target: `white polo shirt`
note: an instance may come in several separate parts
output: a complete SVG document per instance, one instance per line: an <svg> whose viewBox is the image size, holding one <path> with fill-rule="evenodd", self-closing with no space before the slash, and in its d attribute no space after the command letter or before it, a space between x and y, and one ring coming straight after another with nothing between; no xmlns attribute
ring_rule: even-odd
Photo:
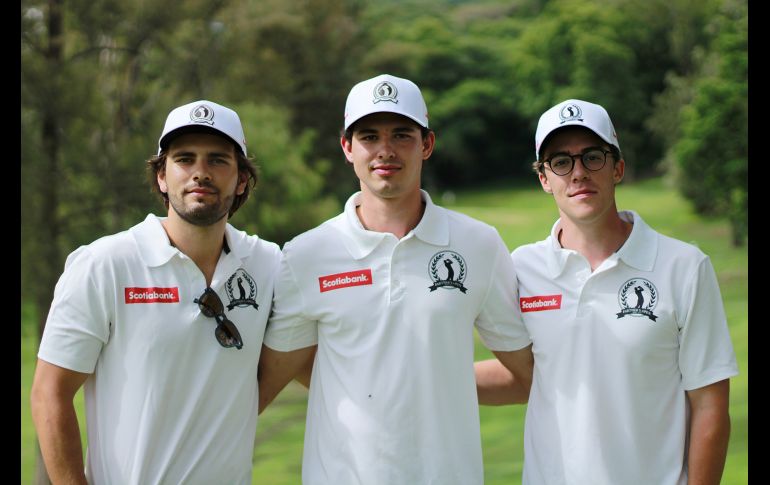
<svg viewBox="0 0 770 485"><path fill-rule="evenodd" d="M274 278L281 257L278 246L237 230L228 224L225 237L229 251L221 253L211 285L225 305L225 314L236 325L243 339L243 349L224 348L214 339L215 319L204 316L194 301L206 288L205 277L192 260L171 245L159 218L149 214L144 221L124 232L102 238L71 253L57 285L38 355L40 359L77 372L92 373L84 385L88 435L86 474L91 484L246 484L251 483L253 446L257 419L257 366L267 318L270 313Z"/></svg>
<svg viewBox="0 0 770 485"><path fill-rule="evenodd" d="M696 247L654 232L635 212L621 212L621 217L634 224L631 234L621 249L602 263L592 274L588 261L576 251L561 248L558 241L559 220L546 240L520 247L512 253L519 283L520 303L525 325L532 339L535 362L533 384L526 415L523 484L625 484L686 484L685 454L688 424L688 407L685 392L737 375L737 367L715 274L709 258Z"/></svg>
<svg viewBox="0 0 770 485"><path fill-rule="evenodd" d="M453 484L470 485L484 483L474 368L474 324L488 348L503 351L518 350L530 344L515 304L515 276L507 248L494 228L464 215L435 206L424 190L425 212L418 226L400 240L391 234L364 230L355 212L359 193L348 198L344 213L286 243L273 308L264 343L274 349L287 351L318 344L310 388L302 473L304 484Z"/></svg>

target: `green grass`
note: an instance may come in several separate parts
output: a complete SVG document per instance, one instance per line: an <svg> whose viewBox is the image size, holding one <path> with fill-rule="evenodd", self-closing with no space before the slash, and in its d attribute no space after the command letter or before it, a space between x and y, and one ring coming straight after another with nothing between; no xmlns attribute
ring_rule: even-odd
<svg viewBox="0 0 770 485"><path fill-rule="evenodd" d="M729 226L723 221L704 220L696 216L682 198L659 179L635 184L623 184L617 189L618 209L634 209L654 228L662 233L695 244L710 256L717 272L739 366L740 374L731 380L730 412L732 420L732 430L723 484L748 484L748 248L730 248ZM435 202L460 211L496 226L509 248L546 238L557 215L552 198L542 192L534 177L530 188L468 190L456 193L452 204L442 202L441 194L432 194ZM254 483L269 483L273 485L293 485L300 482L301 465L307 394L304 388L293 382L260 417L256 438L253 474ZM525 406L480 407L486 485L519 484L523 457L522 441ZM36 335L32 328L33 319L27 311L22 316L22 416L21 448L22 483L31 483L34 472L34 432L31 425L28 397L36 347ZM476 340L476 360L492 357L490 353ZM82 396L77 405L82 410Z"/></svg>

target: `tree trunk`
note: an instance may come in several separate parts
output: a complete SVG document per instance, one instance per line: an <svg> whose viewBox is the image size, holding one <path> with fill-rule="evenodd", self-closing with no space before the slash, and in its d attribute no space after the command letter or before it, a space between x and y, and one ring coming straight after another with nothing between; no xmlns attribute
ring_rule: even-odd
<svg viewBox="0 0 770 485"><path fill-rule="evenodd" d="M57 110L57 91L55 87L43 107L41 141L44 155L43 168L40 173L41 193L43 211L38 214L41 220L38 226L41 233L41 239L44 243L40 245L42 265L39 265L39 289L36 293L36 302L38 318L39 338L43 334L48 308L51 302L60 266L61 255L57 244L60 232L60 226L56 213L58 205L58 163L60 148L60 128L59 110ZM49 40L46 55L48 71L54 76L59 72L62 63L63 43L62 0L48 0L48 30ZM42 459L39 444L36 439L35 483L49 485L50 481Z"/></svg>

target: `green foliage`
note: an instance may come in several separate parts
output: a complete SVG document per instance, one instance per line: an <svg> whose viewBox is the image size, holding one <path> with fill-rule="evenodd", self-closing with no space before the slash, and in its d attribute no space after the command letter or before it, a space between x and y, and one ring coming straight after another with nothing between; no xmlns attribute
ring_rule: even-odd
<svg viewBox="0 0 770 485"><path fill-rule="evenodd" d="M540 114L553 105L568 98L582 99L603 105L612 116L625 158L635 162L626 166L628 175L633 176L635 171L648 172L649 161L657 159L656 146L644 132L643 123L650 111L644 81L647 77L638 75L654 66L638 65L639 59L655 45L639 27L636 19L625 12L623 6L586 0L561 0L548 3L542 14L530 23L507 54L513 102L523 117L529 120L529 133L533 134Z"/></svg>
<svg viewBox="0 0 770 485"><path fill-rule="evenodd" d="M238 41L238 31L231 28L242 6L220 2L146 2L138 0L127 2L61 2L61 34L51 32L49 4L22 2L22 188L22 293L42 307L46 309L66 255L80 245L88 243L101 236L123 230L143 219L147 212L166 213L146 184L145 161L157 151L157 139L170 108L202 97L227 105L241 101L268 105L270 97L255 98L248 85L229 84L228 73L235 64L231 62L246 46ZM252 220L241 219L248 230L266 229L266 235L283 240L328 218L337 207L321 192L328 164L323 157L311 152L309 136L292 133L312 133L312 128L293 129L289 126L294 112L281 107L269 112L253 106L248 116L258 125L245 127L275 167L284 155L288 171L266 170L262 179L263 193L257 196L263 212L254 212ZM264 66L256 66L252 72L258 77ZM273 38L274 45L280 46L284 39Z"/></svg>
<svg viewBox="0 0 770 485"><path fill-rule="evenodd" d="M731 223L733 244L739 245L746 240L748 229L748 85L747 81L748 59L747 49L748 31L748 16L745 2L729 2L714 20L712 27L716 33L707 55L703 57L701 67L702 74L693 85L694 98L681 112L681 136L674 147L680 169L678 180L683 193L694 204L695 210L702 214L727 216Z"/></svg>
<svg viewBox="0 0 770 485"><path fill-rule="evenodd" d="M244 126L249 151L260 171L260 180L249 201L236 212L231 221L235 226L266 239L282 244L296 235L315 226L322 221L339 212L341 208L334 196L321 194L328 162L323 160L315 160L316 171L311 170L307 162L314 145L314 134L308 131L298 136L290 133L287 110L269 106L246 103L232 107L238 112Z"/></svg>
<svg viewBox="0 0 770 485"><path fill-rule="evenodd" d="M318 0L298 1L271 0L256 2L233 2L223 14L221 22L225 25L223 59L227 61L224 71L227 75L218 76L221 85L239 102L253 101L277 105L287 109L289 125L294 134L310 130L316 134L313 150L309 163L312 170L327 173L323 186L323 192L334 194L340 201L358 186L348 176L339 142L346 96L351 86L362 79L359 69L361 55L370 44L358 21L358 16L363 4L354 0ZM327 165L325 161L331 159L340 162ZM339 181L350 181L347 185Z"/></svg>

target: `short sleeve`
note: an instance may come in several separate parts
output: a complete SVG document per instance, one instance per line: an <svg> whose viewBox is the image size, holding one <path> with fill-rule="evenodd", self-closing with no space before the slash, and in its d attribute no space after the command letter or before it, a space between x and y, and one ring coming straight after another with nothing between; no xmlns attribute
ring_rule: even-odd
<svg viewBox="0 0 770 485"><path fill-rule="evenodd" d="M311 320L306 317L301 289L298 285L291 266L287 252L288 247L284 247L284 255L276 279L272 311L268 323L263 343L274 350L283 351L289 351L307 347L318 343L318 325L316 321Z"/></svg>
<svg viewBox="0 0 770 485"><path fill-rule="evenodd" d="M682 384L685 390L693 390L736 375L738 371L736 360L728 328L717 279L709 257L703 257L697 268L697 272L692 279L693 285L688 293L690 297L683 309L683 317L680 324L680 343L679 364L683 380Z"/></svg>
<svg viewBox="0 0 770 485"><path fill-rule="evenodd" d="M48 315L38 354L40 359L55 365L78 372L93 373L102 348L109 340L111 315L108 294L113 285L99 283L101 273L98 267L98 263L86 247L80 247L67 258L64 271L56 284L53 301Z"/></svg>
<svg viewBox="0 0 770 485"><path fill-rule="evenodd" d="M496 233L495 247L493 252L495 260L492 266L488 291L479 316L476 321L476 328L483 342L491 351L512 351L522 349L531 343L518 304L518 285L514 265L506 247L500 236Z"/></svg>

